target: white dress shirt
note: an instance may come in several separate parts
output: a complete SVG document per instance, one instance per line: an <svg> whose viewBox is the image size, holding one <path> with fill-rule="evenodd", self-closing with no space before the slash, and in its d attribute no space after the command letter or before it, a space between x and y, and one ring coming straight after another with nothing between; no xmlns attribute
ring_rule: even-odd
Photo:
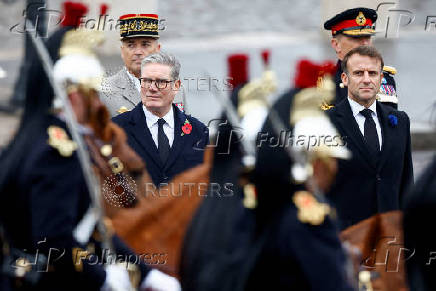
<svg viewBox="0 0 436 291"><path fill-rule="evenodd" d="M365 109L365 107L348 97L348 100L354 117L356 121L363 136L364 136L364 129L365 117L359 112ZM382 136L380 123L378 117L377 119L376 101L374 101L372 105L368 108L368 109L372 110L371 115L375 123L378 137L379 141L380 149L381 151L382 145Z"/></svg>
<svg viewBox="0 0 436 291"><path fill-rule="evenodd" d="M154 142L157 148L158 148L158 121L160 118L149 111L147 109L143 104L143 109L146 119L147 126L150 131L151 134ZM164 132L168 139L170 147L172 146L174 139L174 114L172 106L169 111L163 118L166 122L163 126L163 128Z"/></svg>
<svg viewBox="0 0 436 291"><path fill-rule="evenodd" d="M127 68L123 68L126 70L127 74L131 80L134 84L136 88L138 91L139 93L141 90L140 80L130 73L128 69L127 71Z"/></svg>

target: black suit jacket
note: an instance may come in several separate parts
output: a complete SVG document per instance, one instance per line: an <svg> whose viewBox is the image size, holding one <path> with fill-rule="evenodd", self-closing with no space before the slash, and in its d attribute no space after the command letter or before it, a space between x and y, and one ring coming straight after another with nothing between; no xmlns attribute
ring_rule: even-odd
<svg viewBox="0 0 436 291"><path fill-rule="evenodd" d="M174 116L174 139L167 162L163 164L160 159L158 149L155 144L146 123L146 118L142 106L140 102L133 110L119 115L113 118L114 122L124 129L128 137L128 144L141 156L152 179L154 184L157 186L162 183L168 183L171 178L187 169L202 163L203 159L204 149L209 140L209 132L207 127L195 118L182 112L173 104ZM182 135L182 127L187 119L192 126L191 133Z"/></svg>
<svg viewBox="0 0 436 291"><path fill-rule="evenodd" d="M336 181L328 195L337 209L342 228L352 225L377 213L400 209L400 202L407 189L413 181L413 174L410 137L410 122L406 113L396 110L377 102L377 114L380 122L382 134L382 150L377 158L371 155L363 136L353 115L348 99L345 99L327 113L343 138L346 145L352 153L352 158L348 160L338 160L339 167ZM397 119L397 124L389 119L389 115Z"/></svg>

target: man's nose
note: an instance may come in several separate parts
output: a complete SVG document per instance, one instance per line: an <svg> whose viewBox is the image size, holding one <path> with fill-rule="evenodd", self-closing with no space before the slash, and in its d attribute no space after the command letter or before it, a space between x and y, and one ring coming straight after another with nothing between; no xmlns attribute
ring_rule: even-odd
<svg viewBox="0 0 436 291"><path fill-rule="evenodd" d="M367 83L371 82L371 80L369 76L369 73L366 71L364 71L363 78L363 82Z"/></svg>
<svg viewBox="0 0 436 291"><path fill-rule="evenodd" d="M134 48L134 54L139 55L143 55L144 53L143 49L139 46L138 46Z"/></svg>
<svg viewBox="0 0 436 291"><path fill-rule="evenodd" d="M148 89L154 91L158 91L158 89L155 81L152 81L150 85L149 84Z"/></svg>
<svg viewBox="0 0 436 291"><path fill-rule="evenodd" d="M370 40L371 39L367 38L364 37L360 39L360 45L364 46L362 45L365 45L366 46L370 44Z"/></svg>

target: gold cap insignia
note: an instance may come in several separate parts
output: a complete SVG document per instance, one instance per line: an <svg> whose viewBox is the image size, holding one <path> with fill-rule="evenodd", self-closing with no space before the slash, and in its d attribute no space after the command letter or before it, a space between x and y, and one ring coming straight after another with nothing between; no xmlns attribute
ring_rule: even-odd
<svg viewBox="0 0 436 291"><path fill-rule="evenodd" d="M357 17L356 18L356 23L361 26L362 26L366 23L366 19L363 13L363 12L360 11Z"/></svg>
<svg viewBox="0 0 436 291"><path fill-rule="evenodd" d="M54 148L57 149L61 156L66 157L70 157L77 147L77 144L69 138L67 134L64 129L56 126L50 126L47 130L49 137L48 144Z"/></svg>
<svg viewBox="0 0 436 291"><path fill-rule="evenodd" d="M299 191L294 194L293 198L293 202L294 202L298 210L297 218L303 223L308 223L312 225L319 225L323 223L326 215L330 213L330 206L324 203L319 203L311 193L306 191Z"/></svg>

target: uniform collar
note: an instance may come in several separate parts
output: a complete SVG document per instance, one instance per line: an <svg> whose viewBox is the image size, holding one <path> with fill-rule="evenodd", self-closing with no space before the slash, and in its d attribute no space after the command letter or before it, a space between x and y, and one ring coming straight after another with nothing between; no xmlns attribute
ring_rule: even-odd
<svg viewBox="0 0 436 291"><path fill-rule="evenodd" d="M134 84L136 89L140 92L140 82L138 78L137 78L129 72L129 71L125 66L124 68L129 78L133 83Z"/></svg>

